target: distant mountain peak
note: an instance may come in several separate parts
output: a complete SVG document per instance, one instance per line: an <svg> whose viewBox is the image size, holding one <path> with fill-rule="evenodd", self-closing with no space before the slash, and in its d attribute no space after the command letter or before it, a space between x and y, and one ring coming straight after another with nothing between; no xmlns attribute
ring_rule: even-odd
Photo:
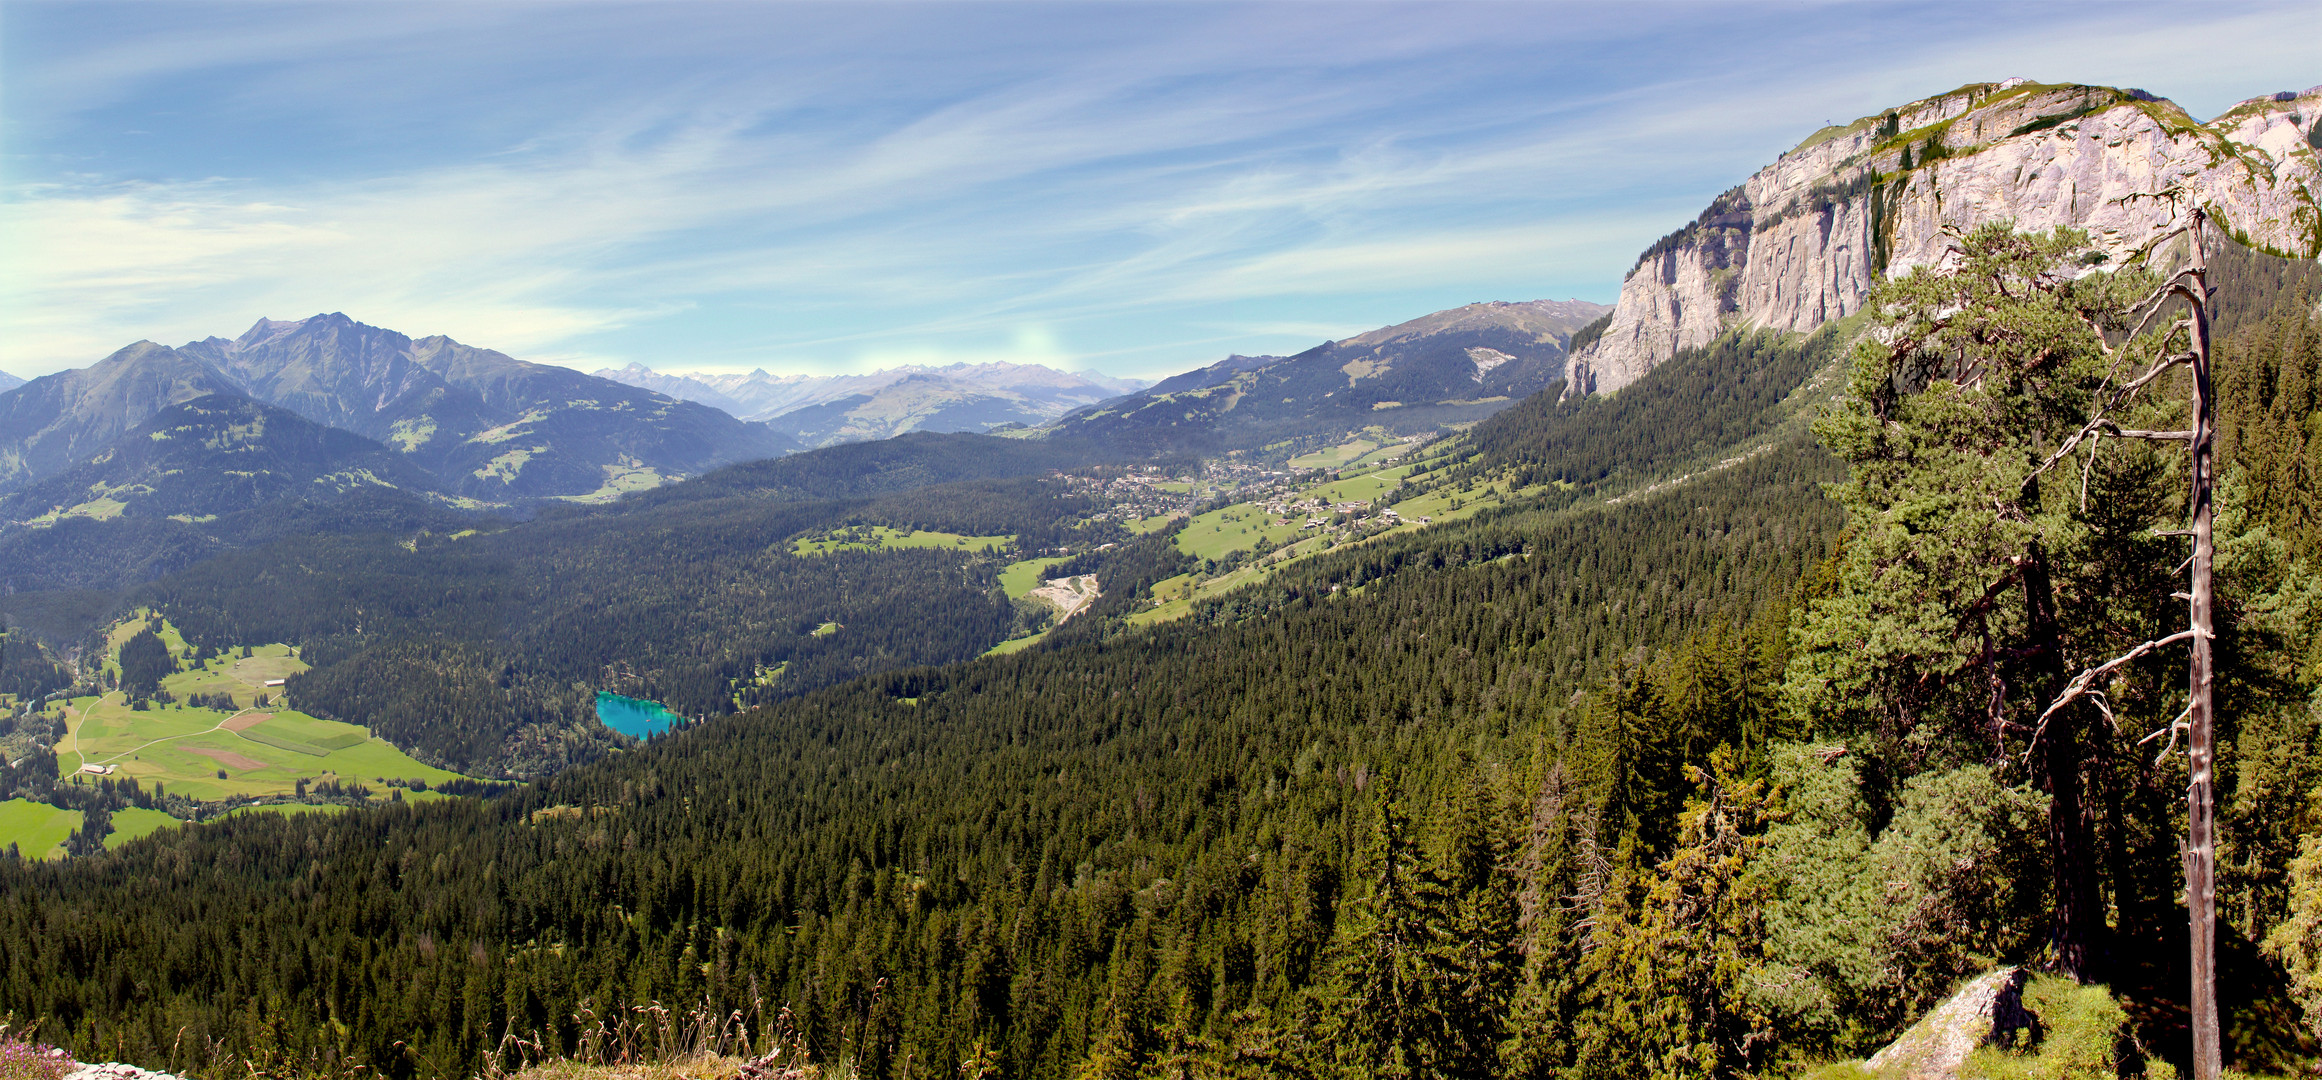
<svg viewBox="0 0 2322 1080"><path fill-rule="evenodd" d="M700 405L556 366L526 362L437 335L418 339L331 312L296 320L260 319L235 340L211 337L173 349L148 341L136 342L88 368L52 375L0 398L0 489L21 486L57 472L164 409L210 393L242 396L384 444L451 494L492 502L553 498L606 498L729 463L772 456L797 448L795 442Z"/></svg>
<svg viewBox="0 0 2322 1080"><path fill-rule="evenodd" d="M1146 383L1087 372L1065 372L1040 364L995 360L937 365L907 364L866 373L773 375L760 368L744 375L652 370L637 363L599 370L596 375L718 408L746 420L761 421L809 445L887 438L909 431L982 432L1004 424L1038 425L1083 407L1141 388Z"/></svg>
<svg viewBox="0 0 2322 1080"><path fill-rule="evenodd" d="M1566 350L1573 332L1602 316L1611 307L1582 300L1479 301L1324 344L1289 357L1233 354L1219 362L1168 378L1135 394L1066 416L1054 426L1058 432L1138 451L1207 451L1262 446L1288 438L1382 426L1407 435L1478 420L1565 376Z"/></svg>
<svg viewBox="0 0 2322 1080"><path fill-rule="evenodd" d="M241 351L300 331L317 322L332 323L349 327L361 325L342 313L329 313L296 320L278 320L262 317L240 336L231 342L229 351ZM205 340L216 341L221 339L212 338Z"/></svg>

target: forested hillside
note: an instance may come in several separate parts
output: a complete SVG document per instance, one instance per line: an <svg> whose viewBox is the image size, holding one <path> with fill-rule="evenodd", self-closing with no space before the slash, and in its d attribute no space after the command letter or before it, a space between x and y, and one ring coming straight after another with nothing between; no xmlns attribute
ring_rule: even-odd
<svg viewBox="0 0 2322 1080"><path fill-rule="evenodd" d="M1852 341L1734 337L1660 366L1615 399L1568 408L1539 402L1476 434L1477 468L1565 481L1572 491L1317 556L1151 630L1094 612L1027 653L941 666L911 658L561 773L503 797L298 818L238 817L70 863L0 866L0 1004L69 1043L160 1064L196 1037L267 1057L402 1076L465 1076L516 1062L519 1038L562 1053L613 1006L695 1002L865 1076L1771 1076L1870 1053L1972 972L2023 962L2110 987L2095 1038L2115 1074L2183 1057L2182 758L2145 739L2184 704L2181 653L2127 665L2064 725L2047 723L2060 678L2169 629L2185 465L2173 444L2114 444L2046 480L2040 465L2126 357L2151 361L2185 340L2120 342L2122 296L2151 281L2074 273L2080 240L2000 231L1976 234L1965 275L1922 275L1883 287L1876 335ZM2286 272L2220 326L2222 684L2221 889L2230 1064L2279 1072L2311 1060L2298 1002L2322 1003L2322 862L2313 855L2317 560L2312 484L2322 321ZM603 658L581 646L651 619L746 620L732 587L786 588L757 499L739 495L651 514L560 519L517 547L518 531L336 553L332 573L375 566L382 580L347 617L490 627L469 686L536 664L540 687ZM849 510L922 526L1035 497L1037 482L985 481ZM635 611L588 590L594 569L670 559L673 596ZM570 599L572 652L504 614L521 608L490 588ZM1087 557L1126 582L1174 572L1167 546L1148 538ZM2183 422L2184 387L2158 378L2133 419L2155 430ZM669 672L762 659L708 651L663 653ZM300 562L288 561L277 620L301 619ZM170 599L190 628L207 601L192 590Z"/></svg>
<svg viewBox="0 0 2322 1080"><path fill-rule="evenodd" d="M1837 518L1809 513L1821 471L1771 459L1714 504L1664 497L1531 533L1487 526L1402 557L1392 572L1352 562L1283 588L1279 613L1260 620L1178 626L1138 640L1094 640L951 670L892 674L718 723L610 764L566 774L521 798L327 825L254 820L203 831L194 848L124 855L120 872L184 892L197 917L104 930L172 955L210 955L202 938L251 917L316 950L285 983L270 959L209 973L177 969L116 1001L44 945L12 956L6 984L41 988L24 1009L84 1021L204 1006L202 986L245 985L310 1040L325 1016L368 1017L344 1048L392 1070L454 1072L493 1042L510 1002L518 1029L554 1031L582 998L747 1001L789 1006L819 1056L853 1055L874 1074L891 1075L901 1062L972 1058L980 1038L1006 1075L1067 1075L1116 1013L1140 1044L1169 1026L1189 1041L1251 1007L1287 1022L1337 964L1332 940L1355 925L1344 904L1375 871L1359 857L1390 784L1432 829L1448 801L1469 806L1470 892L1500 898L1508 886L1484 852L1520 843L1540 771L1572 746L1633 753L1648 732L1617 745L1581 731L1600 720L1560 707L1587 672L1654 635L1732 622L1761 591L1777 595L1824 550ZM248 887L212 888L193 868L251 844ZM76 940L86 923L36 919L7 927L5 941ZM1515 952L1500 956L1492 1012L1504 1011L1521 970ZM25 868L19 882L36 891L80 888L51 868ZM1566 772L1597 777L1597 796L1619 768L1574 760ZM1372 575L1359 595L1331 592L1337 574ZM481 865L495 884L481 910L468 888ZM417 1055L394 1067L399 1038Z"/></svg>
<svg viewBox="0 0 2322 1080"><path fill-rule="evenodd" d="M185 523L294 500L330 501L357 487L384 487L425 494L434 492L427 476L375 442L233 394L218 394L183 402L156 413L80 465L0 496L0 532L13 536L27 527L50 527L60 518L176 518Z"/></svg>
<svg viewBox="0 0 2322 1080"><path fill-rule="evenodd" d="M603 688L660 701L681 716L709 717L883 669L970 659L1009 635L1016 609L995 589L993 556L941 548L799 556L789 542L805 531L855 523L1019 537L1015 543L1092 545L1119 534L1075 527L1089 507L1049 484L1025 479L941 485L869 500L779 500L762 497L664 498L595 511L579 510L473 535L302 537L220 557L156 584L142 595L183 628L189 640L216 648L275 640L297 644L314 670L291 680L289 699L313 715L365 725L424 759L464 771L537 777L596 754L613 738L595 721L595 693Z"/></svg>

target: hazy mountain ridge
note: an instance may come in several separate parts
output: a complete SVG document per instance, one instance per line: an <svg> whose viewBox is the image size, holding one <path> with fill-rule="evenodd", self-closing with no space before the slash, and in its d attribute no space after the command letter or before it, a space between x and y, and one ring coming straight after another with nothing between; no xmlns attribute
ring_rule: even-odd
<svg viewBox="0 0 2322 1080"><path fill-rule="evenodd" d="M25 380L0 370L0 393L4 393L24 384Z"/></svg>
<svg viewBox="0 0 2322 1080"><path fill-rule="evenodd" d="M1291 357L1239 356L1167 379L1146 391L1065 416L1051 430L1104 443L1158 451L1235 449L1326 429L1377 425L1412 433L1483 418L1563 378L1570 335L1612 309L1578 300L1482 303L1442 311L1319 346Z"/></svg>
<svg viewBox="0 0 2322 1080"><path fill-rule="evenodd" d="M15 487L68 469L164 408L210 394L239 392L240 387L228 376L203 361L147 340L120 349L94 365L37 378L0 396L0 488Z"/></svg>
<svg viewBox="0 0 2322 1080"><path fill-rule="evenodd" d="M1225 359L1211 365L1174 375L1146 389L1144 393L1154 397L1218 385L1230 380L1239 373L1265 367L1290 358L1282 355L1255 355L1229 354Z"/></svg>
<svg viewBox="0 0 2322 1080"><path fill-rule="evenodd" d="M1945 230L2003 217L2030 231L2065 225L2089 230L2117 261L2169 227L2183 211L2150 196L2176 187L2203 201L2227 228L2259 247L2312 258L2322 246L2316 123L2322 119L2322 88L2251 98L2204 125L2171 102L2137 90L2010 81L1971 85L1817 133L1716 200L1693 222L1648 248L1625 279L1616 308L1600 336L1576 353L1569 393L1617 391L1681 348L1702 346L1736 323L1803 332L1858 311L1876 278L1939 261L1952 242Z"/></svg>
<svg viewBox="0 0 2322 1080"><path fill-rule="evenodd" d="M747 424L717 410L556 366L529 363L439 336L415 339L334 313L295 321L260 320L236 340L214 337L173 349L142 341L90 367L42 377L0 397L0 488L22 486L77 465L115 438L166 407L214 393L241 394L384 444L433 477L435 486L450 494L490 502L551 498L604 498L723 465L788 452L798 445L763 426Z"/></svg>
<svg viewBox="0 0 2322 1080"><path fill-rule="evenodd" d="M215 394L176 404L158 412L79 465L0 497L0 531L15 523L75 516L105 518L120 515L205 517L259 506L286 497L335 495L368 486L430 491L430 479L416 467L375 441L236 394Z"/></svg>
<svg viewBox="0 0 2322 1080"><path fill-rule="evenodd" d="M893 437L909 431L978 432L1009 423L1039 425L1071 411L1141 389L1143 381L1113 378L1093 371L1064 372L1042 365L998 361L979 364L909 365L850 375L773 375L761 369L745 374L655 371L635 362L621 369L602 369L594 375L717 408L743 419L760 422L808 446Z"/></svg>

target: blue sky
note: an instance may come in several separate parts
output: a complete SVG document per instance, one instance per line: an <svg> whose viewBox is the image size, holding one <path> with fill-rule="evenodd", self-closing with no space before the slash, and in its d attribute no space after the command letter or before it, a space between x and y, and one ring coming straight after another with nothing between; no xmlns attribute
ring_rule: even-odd
<svg viewBox="0 0 2322 1080"><path fill-rule="evenodd" d="M2207 118L2245 97L2322 82L2313 33L2322 4L1247 4L113 3L0 1L0 368L27 377L91 362L140 337L173 343L323 311L586 369L635 361L666 370L849 371L889 365L1003 359L1151 376L1208 363L1229 352L1285 352L1473 300L1610 299L1637 251L1813 130L1967 82L2016 76L2144 87Z"/></svg>

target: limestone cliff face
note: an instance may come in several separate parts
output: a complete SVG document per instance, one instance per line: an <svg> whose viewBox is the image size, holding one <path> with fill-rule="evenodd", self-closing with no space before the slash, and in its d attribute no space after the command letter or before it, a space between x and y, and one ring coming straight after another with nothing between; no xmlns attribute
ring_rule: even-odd
<svg viewBox="0 0 2322 1080"><path fill-rule="evenodd" d="M1568 393L1614 392L1684 347L1702 345L1736 323L1804 332L1859 310L1878 276L1941 261L1950 239L1943 230L2007 217L2027 231L2067 225L2084 229L2118 259L2170 226L2173 210L2164 200L2125 198L2177 188L2198 199L2238 236L2277 253L2314 257L2322 246L2317 120L2322 118L2322 88L2249 100L2204 125L2170 102L2134 90L2010 81L1969 86L1819 133L1717 199L1697 220L1649 248L1625 280L1615 311L1599 337L1575 353Z"/></svg>

